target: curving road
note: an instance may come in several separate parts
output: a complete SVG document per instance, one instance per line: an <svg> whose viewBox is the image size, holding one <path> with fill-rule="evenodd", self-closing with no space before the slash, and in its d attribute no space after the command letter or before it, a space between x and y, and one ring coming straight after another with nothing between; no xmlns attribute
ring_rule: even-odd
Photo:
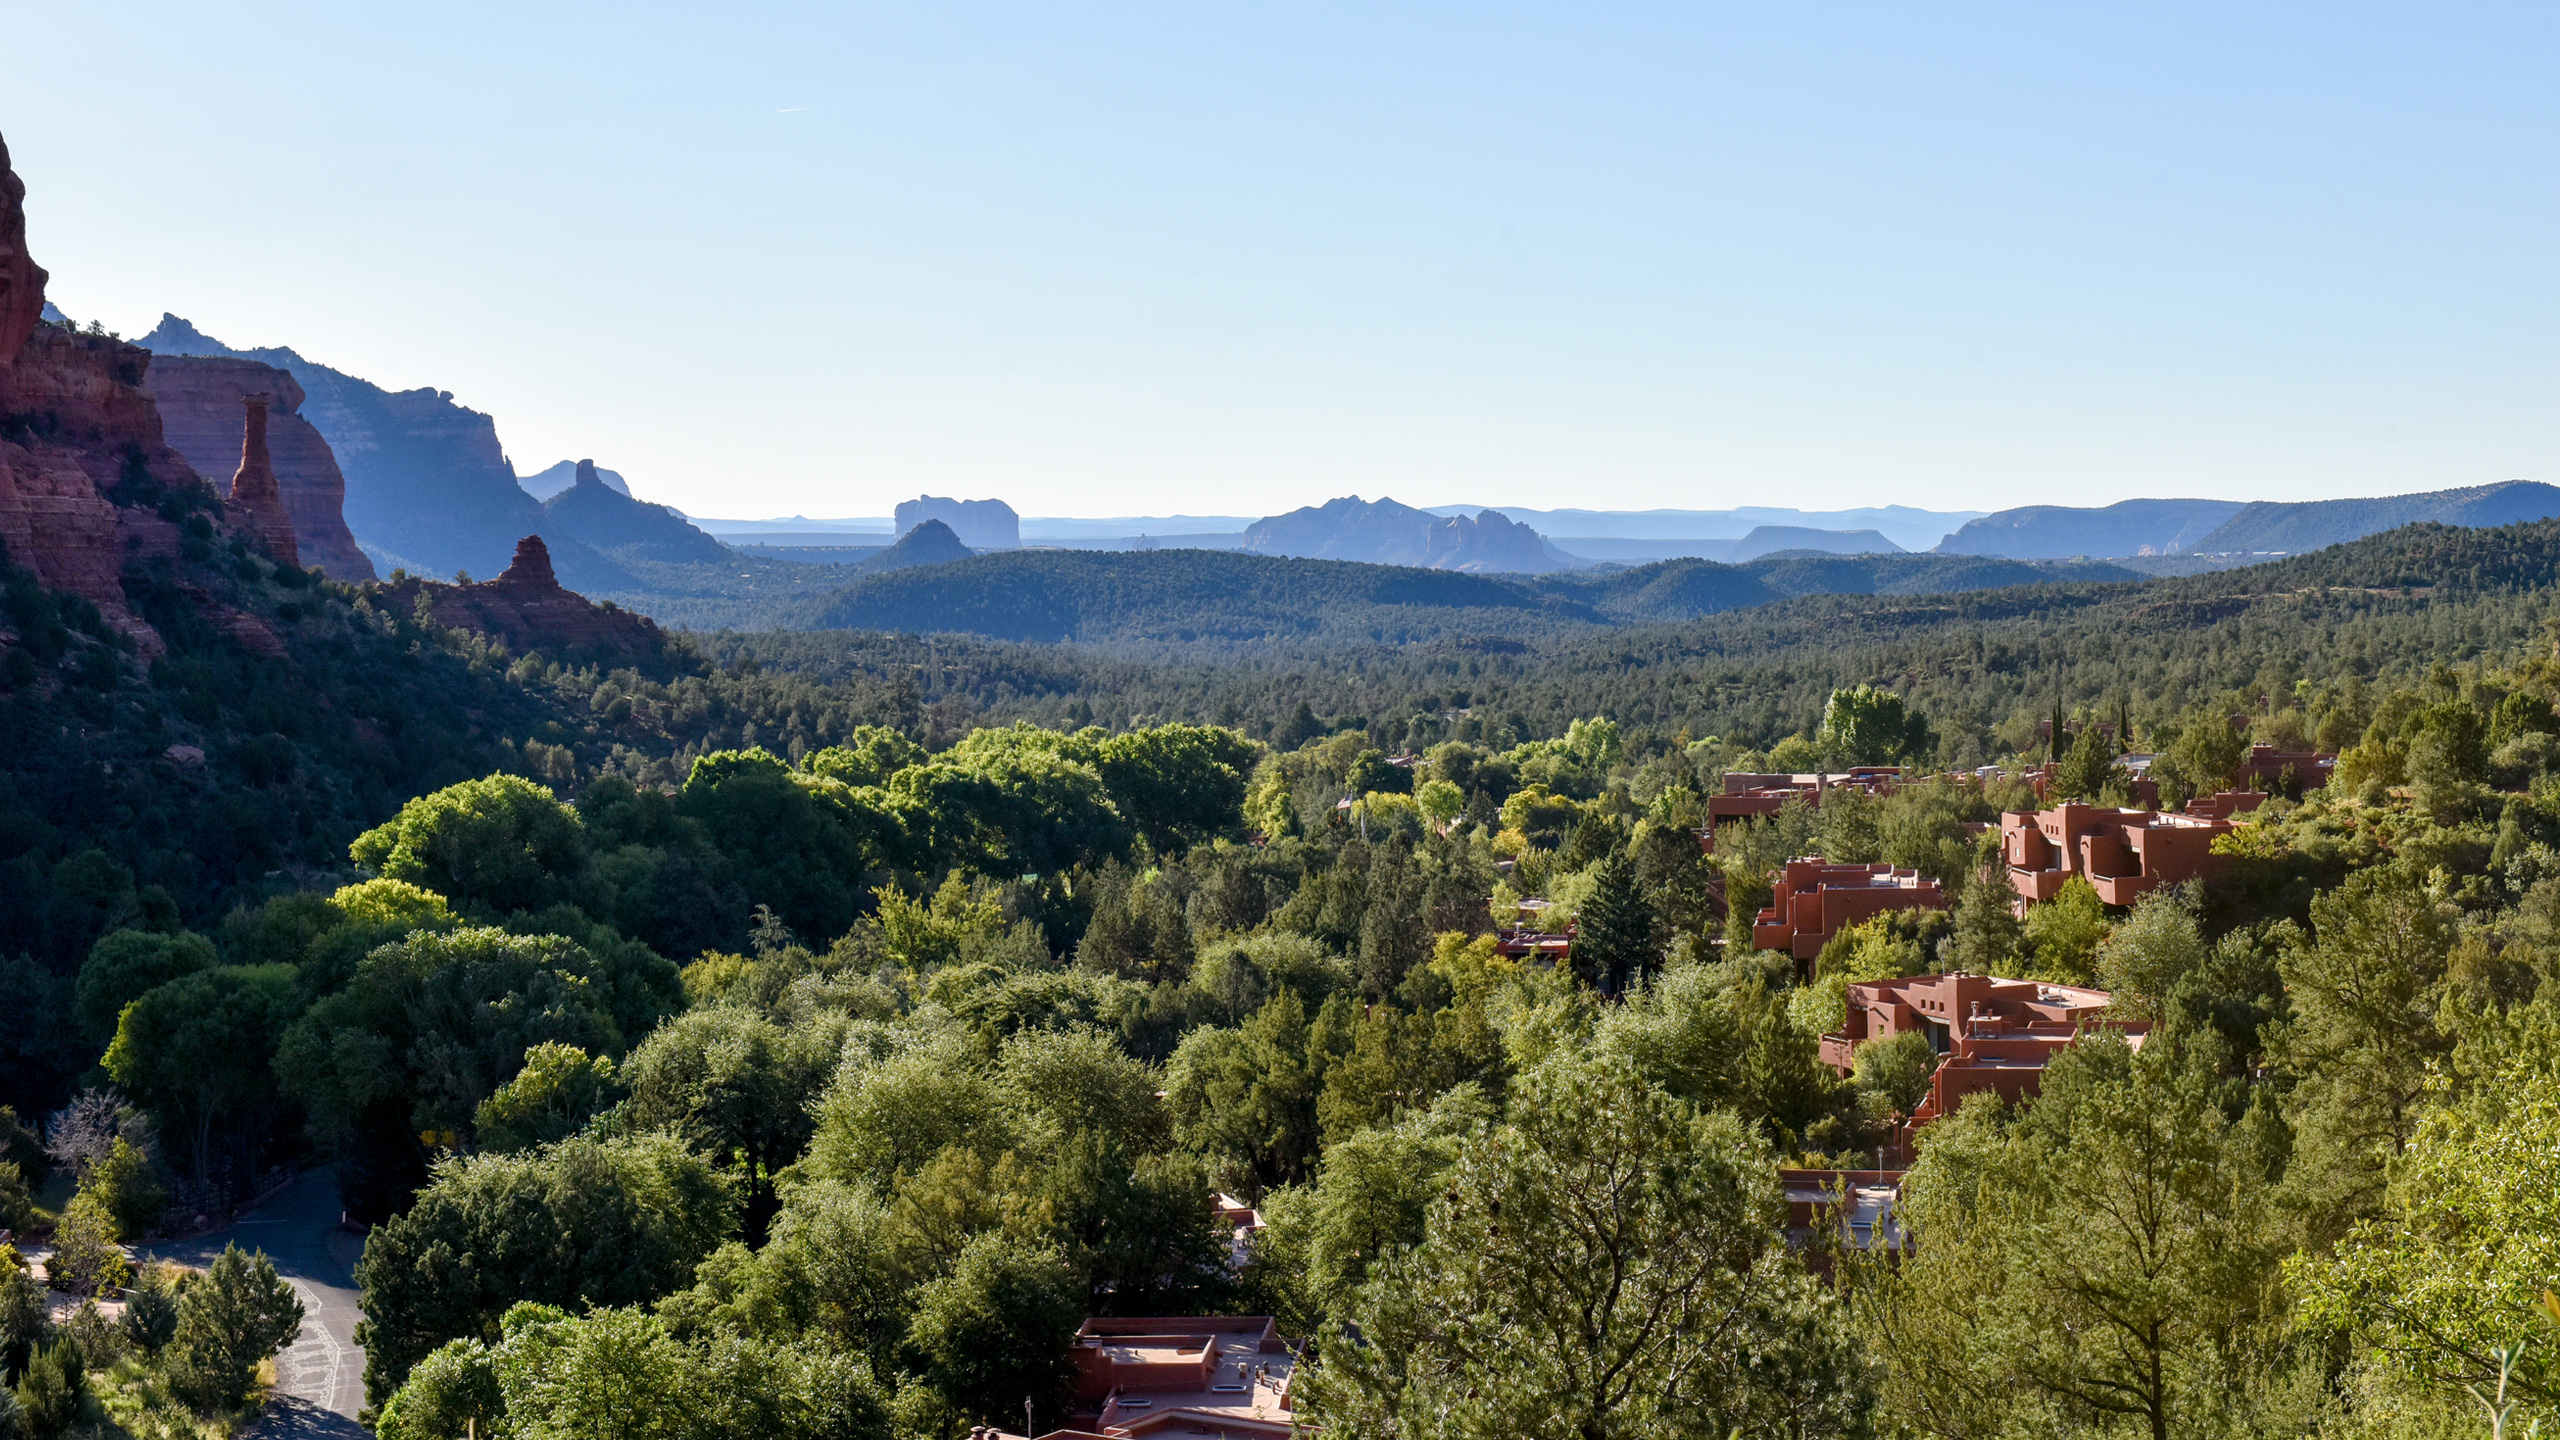
<svg viewBox="0 0 2560 1440"><path fill-rule="evenodd" d="M278 1387L265 1415L241 1434L247 1440L369 1440L370 1433L355 1420L363 1404L363 1353L353 1339L360 1313L352 1269L362 1249L362 1238L339 1227L342 1205L331 1171L312 1171L233 1225L206 1235L144 1247L141 1253L194 1266L207 1266L230 1243L265 1252L302 1301L306 1312L299 1339L276 1359Z"/></svg>

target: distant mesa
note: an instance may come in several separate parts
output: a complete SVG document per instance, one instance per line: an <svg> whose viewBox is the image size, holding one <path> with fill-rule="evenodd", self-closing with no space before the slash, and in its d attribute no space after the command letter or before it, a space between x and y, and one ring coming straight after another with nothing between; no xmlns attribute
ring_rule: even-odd
<svg viewBox="0 0 2560 1440"><path fill-rule="evenodd" d="M1780 525L1755 526L1724 558L1730 563L1740 563L1781 552L1806 551L1842 555L1909 553L1875 529L1844 531Z"/></svg>
<svg viewBox="0 0 2560 1440"><path fill-rule="evenodd" d="M520 476L518 482L521 488L538 499L549 499L577 483L579 465L593 463L562 460L543 470L530 475ZM603 485L628 497L632 492L624 477L614 470L598 468L595 472Z"/></svg>
<svg viewBox="0 0 2560 1440"><path fill-rule="evenodd" d="M950 529L959 542L976 550L1011 549L1020 547L1020 521L1015 511L1001 499L964 501L927 495L899 503L894 510L895 532L902 537L927 521L940 521Z"/></svg>
<svg viewBox="0 0 2560 1440"><path fill-rule="evenodd" d="M926 519L905 533L891 546L856 563L852 568L864 572L890 571L970 558L977 552L963 544L951 526L939 519Z"/></svg>
<svg viewBox="0 0 2560 1440"><path fill-rule="evenodd" d="M1534 530L1490 509L1467 516L1442 517L1384 498L1370 503L1354 495L1257 521L1245 531L1242 550L1271 556L1332 559L1472 572L1545 573L1574 568L1586 563L1560 550Z"/></svg>
<svg viewBox="0 0 2560 1440"><path fill-rule="evenodd" d="M287 371L256 360L153 355L144 382L157 404L168 443L200 474L210 477L233 474L242 454L248 397L266 394L266 450L302 563L338 580L359 582L377 579L375 568L359 547L343 518L345 482L329 443L299 412L306 396Z"/></svg>

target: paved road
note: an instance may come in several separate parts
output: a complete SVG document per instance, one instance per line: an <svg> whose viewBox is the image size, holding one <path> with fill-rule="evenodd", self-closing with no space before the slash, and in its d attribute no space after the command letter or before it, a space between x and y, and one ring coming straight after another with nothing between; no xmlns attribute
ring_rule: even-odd
<svg viewBox="0 0 2560 1440"><path fill-rule="evenodd" d="M363 1402L363 1354L353 1339L360 1312L352 1271L363 1242L340 1228L341 1202L331 1172L311 1172L230 1227L203 1236L145 1247L147 1255L197 1266L208 1265L229 1242L265 1252L302 1301L306 1313L299 1339L276 1359L278 1388L265 1416L242 1435L246 1440L368 1440L370 1433L355 1421Z"/></svg>

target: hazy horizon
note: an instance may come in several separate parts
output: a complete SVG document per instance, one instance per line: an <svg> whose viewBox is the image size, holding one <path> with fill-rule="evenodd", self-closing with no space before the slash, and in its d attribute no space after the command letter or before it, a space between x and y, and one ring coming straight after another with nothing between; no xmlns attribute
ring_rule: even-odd
<svg viewBox="0 0 2560 1440"><path fill-rule="evenodd" d="M0 121L28 195L30 243L65 311L139 336L169 310L235 347L279 345L395 389L431 385L492 416L520 471L591 455L649 497L707 517L880 515L915 493L1003 497L1024 515L1273 514L1347 493L1521 509L1921 508L1959 512L2169 495L2294 501L2553 478L2556 286L2534 236L2550 233L2560 99L2544 81L2560 17L2512 4L2445 10L2172 7L2131 14L1978 6L1933 10L1314 8L1277 15L1118 5L1064 12L769 5L741 18L667 6L370 9L289 3L243 17L194 7L8 6L20 53Z"/></svg>

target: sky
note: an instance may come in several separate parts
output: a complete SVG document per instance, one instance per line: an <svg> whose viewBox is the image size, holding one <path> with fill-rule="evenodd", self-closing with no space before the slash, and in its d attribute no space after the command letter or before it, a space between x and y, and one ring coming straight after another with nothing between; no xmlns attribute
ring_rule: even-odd
<svg viewBox="0 0 2560 1440"><path fill-rule="evenodd" d="M64 310L137 337L172 310L232 346L280 345L396 389L430 384L491 415L521 472L588 455L694 515L879 515L917 493L1003 498L1028 515L1265 514L1342 495L1547 508L1911 505L1957 511L2172 495L2284 501L2560 477L2560 196L2560 9L2516 4L1779 5L903 4L89 4L0 0L0 128L29 191L29 239Z"/></svg>

